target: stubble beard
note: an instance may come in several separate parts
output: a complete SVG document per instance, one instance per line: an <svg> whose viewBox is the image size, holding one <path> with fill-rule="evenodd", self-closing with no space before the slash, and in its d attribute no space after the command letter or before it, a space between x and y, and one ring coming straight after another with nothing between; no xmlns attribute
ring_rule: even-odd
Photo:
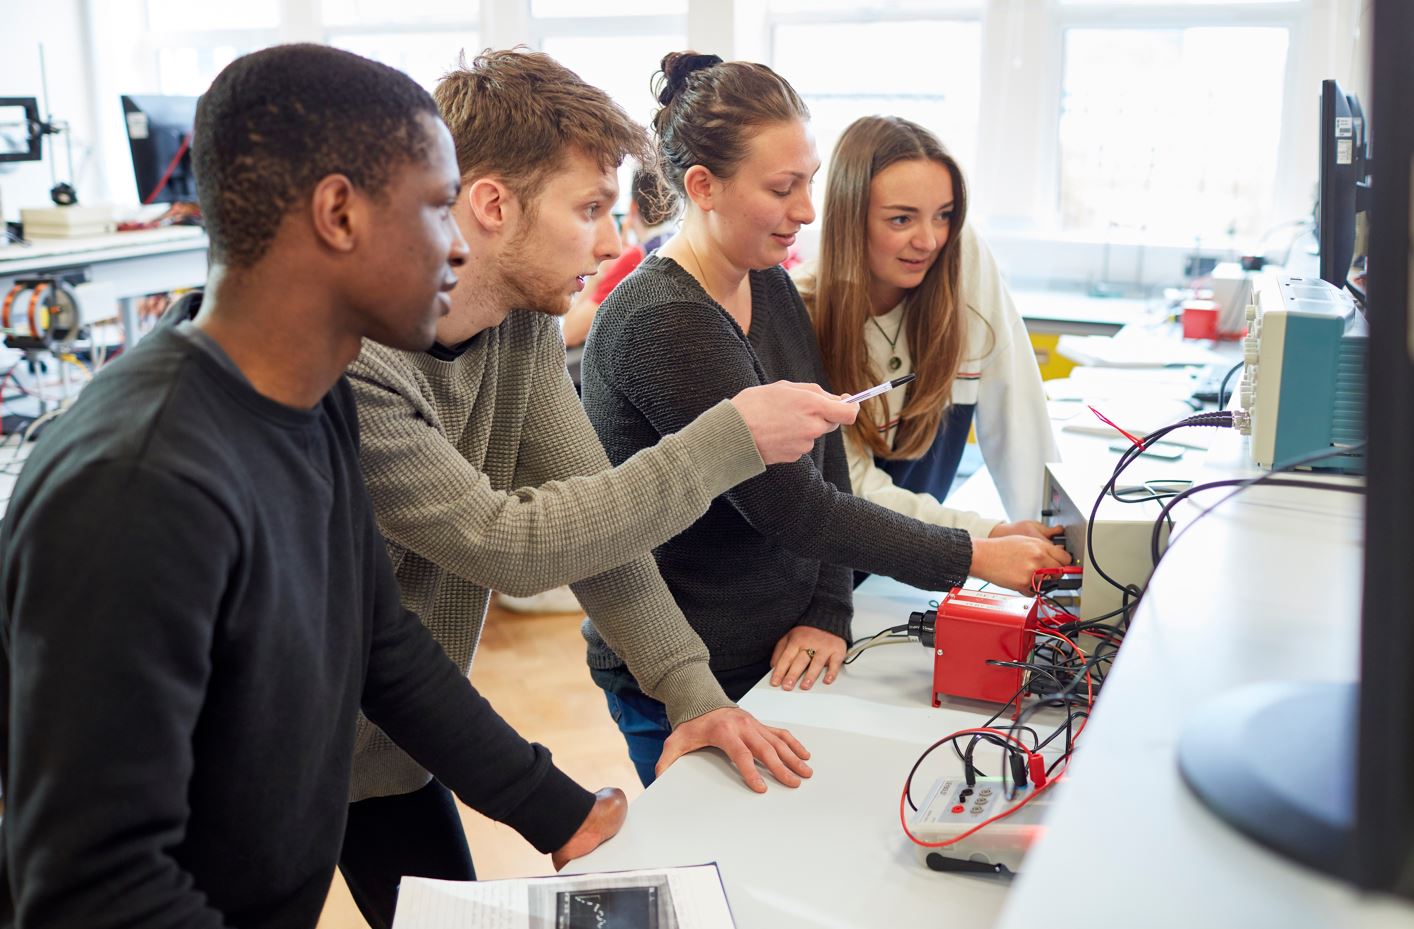
<svg viewBox="0 0 1414 929"><path fill-rule="evenodd" d="M505 309L520 309L555 317L562 317L569 311L570 295L562 291L561 283L543 272L539 266L537 256L548 249L533 247L533 230L527 229L519 233L496 259L498 274L503 284Z"/></svg>

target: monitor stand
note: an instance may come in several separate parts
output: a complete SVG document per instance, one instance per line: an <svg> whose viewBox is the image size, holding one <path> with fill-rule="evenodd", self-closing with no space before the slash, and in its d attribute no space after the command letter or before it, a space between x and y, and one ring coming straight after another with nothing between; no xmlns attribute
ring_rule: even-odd
<svg viewBox="0 0 1414 929"><path fill-rule="evenodd" d="M1179 771L1190 789L1226 823L1276 852L1339 879L1346 876L1351 866L1349 855L1355 820L1355 744L1358 727L1359 690L1356 683L1300 683L1255 684L1224 695L1203 708L1185 724L1178 746Z"/></svg>

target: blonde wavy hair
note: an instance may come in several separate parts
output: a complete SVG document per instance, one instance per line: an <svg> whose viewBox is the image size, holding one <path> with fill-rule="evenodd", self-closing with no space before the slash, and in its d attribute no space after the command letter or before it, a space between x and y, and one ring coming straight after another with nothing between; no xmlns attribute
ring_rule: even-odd
<svg viewBox="0 0 1414 929"><path fill-rule="evenodd" d="M967 194L961 169L933 133L910 121L895 117L866 117L853 122L841 137L832 155L826 187L819 258L813 269L801 275L796 281L810 313L833 390L856 393L878 382L882 373L871 370L864 333L872 312L869 297L868 216L871 181L892 164L923 158L944 166L952 176L954 207L947 242L919 285L905 295L902 326L906 332L917 378L909 387L892 448L886 438L887 403L883 397L865 403L851 428L858 443L877 457L888 459L916 459L928 452L950 400L954 377L961 363L965 336L965 316L961 305L959 240L966 214Z"/></svg>

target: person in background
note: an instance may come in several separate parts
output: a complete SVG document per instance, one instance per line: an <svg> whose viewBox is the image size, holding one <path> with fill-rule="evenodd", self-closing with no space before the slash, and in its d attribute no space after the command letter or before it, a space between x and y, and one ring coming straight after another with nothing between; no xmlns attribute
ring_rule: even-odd
<svg viewBox="0 0 1414 929"><path fill-rule="evenodd" d="M874 116L857 120L842 134L832 157L826 186L819 259L796 273L795 280L811 316L830 384L851 394L883 381L912 373L918 377L904 388L865 402L845 437L853 492L877 504L933 524L965 529L975 540L1020 534L1048 539L1063 530L1039 524L1044 463L1060 460L1028 336L989 250L965 220L968 196L962 171L933 134L902 118ZM974 422L982 452L1011 522L943 506Z"/></svg>
<svg viewBox="0 0 1414 929"><path fill-rule="evenodd" d="M648 134L608 97L541 52L494 51L452 70L436 87L436 101L454 141L462 187L449 215L471 246L447 314L437 321L431 346L391 347L368 340L348 373L358 405L362 465L406 606L420 614L463 674L470 667L492 590L525 596L568 582L589 613L585 636L610 643L665 709L676 753L714 745L729 755L753 790L767 789L757 760L780 782L793 787L810 774L806 749L786 731L767 727L732 703L711 673L705 648L664 585L649 552L699 518L714 497L777 462L796 460L823 433L853 420L856 410L813 385L747 385L618 467L611 467L569 380L558 322L588 272L620 252L610 208L617 198L617 169L624 157L651 154ZM402 875L471 880L474 865L451 796L423 765L372 723L360 722L348 824L340 866L357 904L375 928L389 921Z"/></svg>
<svg viewBox="0 0 1414 929"><path fill-rule="evenodd" d="M0 762L6 805L0 829L0 927L191 927L314 928L341 848L359 708L475 809L516 829L559 867L618 832L627 808L621 791L587 792L555 767L546 748L524 741L479 695L402 601L360 472L354 400L343 374L366 338L410 352L430 346L469 250L451 215L461 187L452 142L430 96L403 73L326 45L280 45L238 58L218 75L197 106L192 152L212 251L206 290L175 303L159 328L98 374L27 459L0 532Z"/></svg>
<svg viewBox="0 0 1414 929"><path fill-rule="evenodd" d="M648 254L652 253L672 232L676 209L676 199L663 189L659 172L639 166L632 174L631 193L626 223L635 241L627 245L619 256L601 267L593 280L593 288L588 287L575 298L563 320L564 339L567 347L581 346L586 339L598 307L619 282Z"/></svg>
<svg viewBox="0 0 1414 929"><path fill-rule="evenodd" d="M583 390L584 405L613 463L623 462L744 388L778 378L829 384L815 336L799 294L781 265L802 226L815 219L809 188L819 165L804 103L786 81L765 66L683 51L663 58L654 125L667 182L687 200L681 229L634 270L603 302L585 348ZM658 546L657 563L677 602L711 651L711 667L729 697L740 697L767 673L774 686L810 688L818 678L833 682L845 655L853 609L851 568L883 573L930 590L950 589L972 574L1007 587L1025 586L1035 570L1068 562L1065 550L1040 539L1020 536L973 540L964 531L912 520L851 494L848 466L839 434L827 434L796 461L776 465L718 498L692 527ZM605 694L642 780L651 781L667 733L662 710L607 641L590 639L590 672Z"/></svg>

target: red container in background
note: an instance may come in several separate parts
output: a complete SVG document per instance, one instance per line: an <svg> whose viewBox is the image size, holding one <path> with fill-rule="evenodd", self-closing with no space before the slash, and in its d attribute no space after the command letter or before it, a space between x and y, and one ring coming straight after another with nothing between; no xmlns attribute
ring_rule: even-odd
<svg viewBox="0 0 1414 929"><path fill-rule="evenodd" d="M1192 339L1211 340L1217 339L1220 308L1218 304L1210 300L1193 299L1183 302L1181 318L1184 338Z"/></svg>

